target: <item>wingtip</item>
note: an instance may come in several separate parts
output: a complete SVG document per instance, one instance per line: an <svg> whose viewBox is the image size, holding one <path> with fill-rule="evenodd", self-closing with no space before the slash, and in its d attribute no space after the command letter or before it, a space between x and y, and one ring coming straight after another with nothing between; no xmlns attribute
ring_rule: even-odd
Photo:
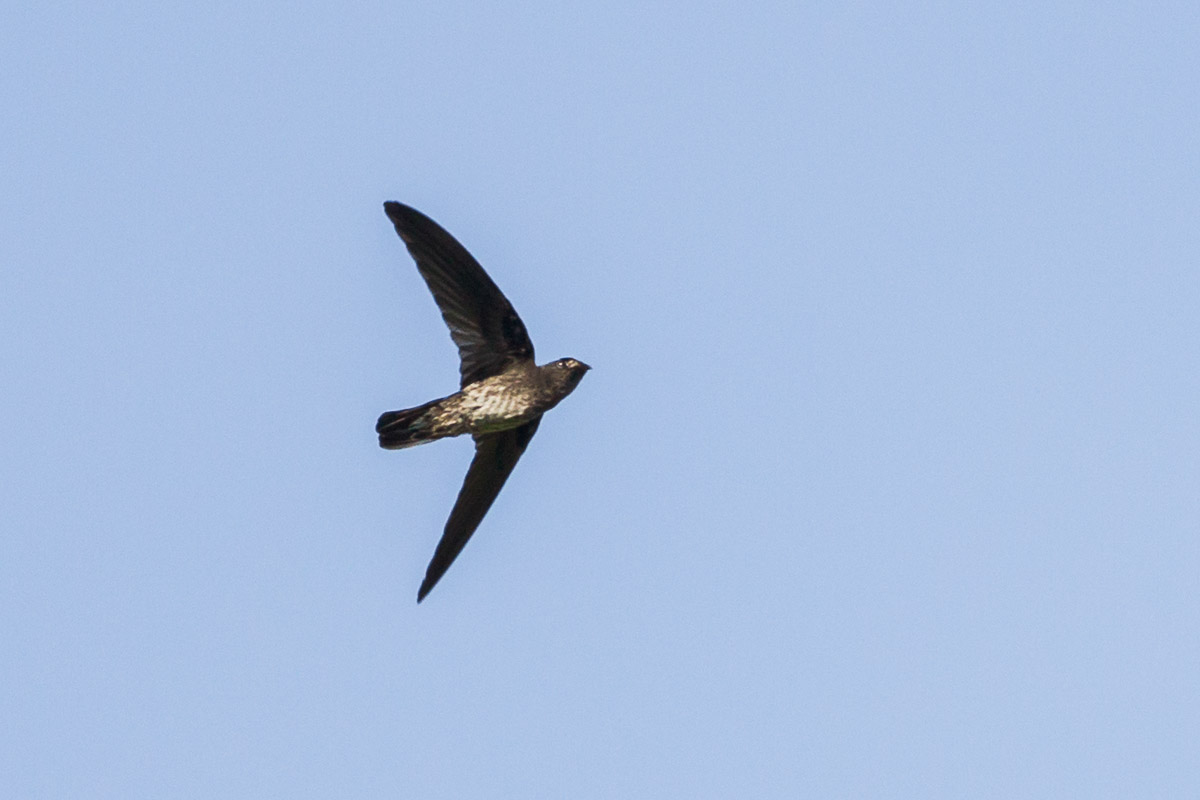
<svg viewBox="0 0 1200 800"><path fill-rule="evenodd" d="M427 572L418 591L417 602L422 602L438 583L443 575L445 570L444 569L436 575Z"/></svg>
<svg viewBox="0 0 1200 800"><path fill-rule="evenodd" d="M383 205L385 213L394 223L402 220L415 210L396 201L385 201Z"/></svg>

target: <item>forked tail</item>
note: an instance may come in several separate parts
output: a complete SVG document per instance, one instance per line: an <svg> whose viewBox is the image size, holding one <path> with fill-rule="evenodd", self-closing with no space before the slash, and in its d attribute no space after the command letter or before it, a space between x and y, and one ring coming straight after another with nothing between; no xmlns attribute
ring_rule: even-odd
<svg viewBox="0 0 1200 800"><path fill-rule="evenodd" d="M433 409L441 400L435 400L417 407L403 410L385 412L380 416L376 428L380 441L380 446L386 449L400 449L413 446L442 437L444 433L435 432Z"/></svg>

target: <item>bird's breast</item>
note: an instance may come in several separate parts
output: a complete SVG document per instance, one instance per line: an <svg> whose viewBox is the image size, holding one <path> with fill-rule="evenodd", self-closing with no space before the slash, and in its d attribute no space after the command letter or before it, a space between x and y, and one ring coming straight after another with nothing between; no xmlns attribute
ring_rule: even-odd
<svg viewBox="0 0 1200 800"><path fill-rule="evenodd" d="M472 433L485 433L507 430L526 423L542 412L537 406L535 393L522 385L520 381L502 380L502 375L467 386L462 392L462 412Z"/></svg>

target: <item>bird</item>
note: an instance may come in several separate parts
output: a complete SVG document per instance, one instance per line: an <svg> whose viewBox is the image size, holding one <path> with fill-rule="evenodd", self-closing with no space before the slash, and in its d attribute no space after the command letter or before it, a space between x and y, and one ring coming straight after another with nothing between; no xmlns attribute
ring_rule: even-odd
<svg viewBox="0 0 1200 800"><path fill-rule="evenodd" d="M431 218L404 204L389 200L383 207L429 288L456 345L460 360L460 391L412 408L382 413L375 428L383 449L402 449L447 437L471 434L476 450L416 598L419 604L444 575L478 527L539 426L543 414L571 393L591 367L575 358L563 358L538 366L534 360L534 347L524 325L513 306L466 248Z"/></svg>

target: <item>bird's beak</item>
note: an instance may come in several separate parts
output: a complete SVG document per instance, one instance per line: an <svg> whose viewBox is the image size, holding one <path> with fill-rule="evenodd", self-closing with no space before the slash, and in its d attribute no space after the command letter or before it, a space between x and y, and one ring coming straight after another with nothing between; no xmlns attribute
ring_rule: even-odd
<svg viewBox="0 0 1200 800"><path fill-rule="evenodd" d="M578 362L580 367L585 371L585 372L590 370L591 368L590 366L582 362Z"/></svg>

